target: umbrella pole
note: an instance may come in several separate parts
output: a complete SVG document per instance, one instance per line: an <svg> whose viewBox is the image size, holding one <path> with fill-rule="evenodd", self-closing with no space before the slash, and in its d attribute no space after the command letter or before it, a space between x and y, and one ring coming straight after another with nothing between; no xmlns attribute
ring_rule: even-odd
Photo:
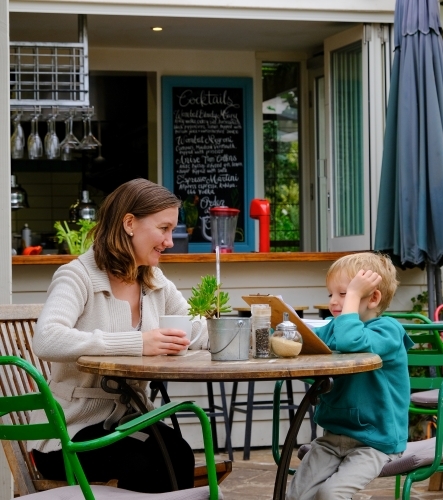
<svg viewBox="0 0 443 500"><path fill-rule="evenodd" d="M441 269L439 266L435 266L435 280L436 300L436 305L437 307L442 304L443 304L442 289L442 284Z"/></svg>
<svg viewBox="0 0 443 500"><path fill-rule="evenodd" d="M435 268L436 266L428 262L427 263L426 267L427 269L427 275L428 297L428 315L430 319L433 319L436 306L435 300L436 296L435 290L436 292L435 273Z"/></svg>

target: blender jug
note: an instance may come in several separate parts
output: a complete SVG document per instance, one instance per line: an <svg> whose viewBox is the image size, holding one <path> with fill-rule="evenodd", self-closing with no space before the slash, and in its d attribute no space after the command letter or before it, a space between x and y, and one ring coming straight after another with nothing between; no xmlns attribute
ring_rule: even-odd
<svg viewBox="0 0 443 500"><path fill-rule="evenodd" d="M234 248L234 242L238 216L240 210L223 206L210 208L211 226L211 233L212 251L215 252L216 246L219 246L220 253L232 253Z"/></svg>

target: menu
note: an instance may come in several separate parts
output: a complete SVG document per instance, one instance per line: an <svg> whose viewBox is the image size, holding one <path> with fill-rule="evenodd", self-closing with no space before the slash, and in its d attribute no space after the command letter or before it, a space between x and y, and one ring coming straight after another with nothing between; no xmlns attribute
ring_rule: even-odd
<svg viewBox="0 0 443 500"><path fill-rule="evenodd" d="M226 206L240 210L237 226L236 241L244 241L246 208L245 203L245 154L244 89L232 87L190 86L172 86L173 181L173 191L183 202L185 221L191 242L207 242L210 237L209 210L213 207Z"/></svg>

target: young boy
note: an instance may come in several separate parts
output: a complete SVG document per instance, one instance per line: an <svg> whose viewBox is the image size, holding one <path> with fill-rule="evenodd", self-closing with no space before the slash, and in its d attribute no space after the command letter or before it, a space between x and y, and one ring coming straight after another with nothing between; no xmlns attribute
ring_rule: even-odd
<svg viewBox="0 0 443 500"><path fill-rule="evenodd" d="M405 449L408 435L408 412L410 389L407 362L407 351L413 344L398 320L380 316L389 305L397 288L396 270L389 258L383 255L366 252L346 256L333 263L326 276L326 283L329 293L329 308L334 318L325 326L316 330L317 335L334 351L347 352L370 352L378 354L383 362L382 368L374 371L336 377L331 391L321 396L315 412L315 420L324 430L324 435L314 440L310 450L303 459L290 485L286 496L287 500L332 500L351 499L356 492L362 489L380 473L385 463L400 456Z"/></svg>

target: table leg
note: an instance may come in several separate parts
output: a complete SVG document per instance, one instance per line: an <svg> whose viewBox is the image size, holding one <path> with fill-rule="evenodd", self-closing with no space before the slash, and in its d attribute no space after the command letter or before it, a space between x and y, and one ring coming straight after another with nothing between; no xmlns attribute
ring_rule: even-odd
<svg viewBox="0 0 443 500"><path fill-rule="evenodd" d="M162 404L166 404L171 401L167 392L167 382L157 381L153 381L150 383L151 393L151 401L153 402L159 391L162 397ZM180 437L182 437L181 431L176 414L172 414L170 417L173 427Z"/></svg>
<svg viewBox="0 0 443 500"><path fill-rule="evenodd" d="M332 377L318 377L306 393L301 402L292 421L282 449L275 482L273 500L284 500L285 496L288 471L293 450L297 442L297 436L305 415L308 410L310 405L316 405L318 402L318 396L328 392L332 389L333 381Z"/></svg>

